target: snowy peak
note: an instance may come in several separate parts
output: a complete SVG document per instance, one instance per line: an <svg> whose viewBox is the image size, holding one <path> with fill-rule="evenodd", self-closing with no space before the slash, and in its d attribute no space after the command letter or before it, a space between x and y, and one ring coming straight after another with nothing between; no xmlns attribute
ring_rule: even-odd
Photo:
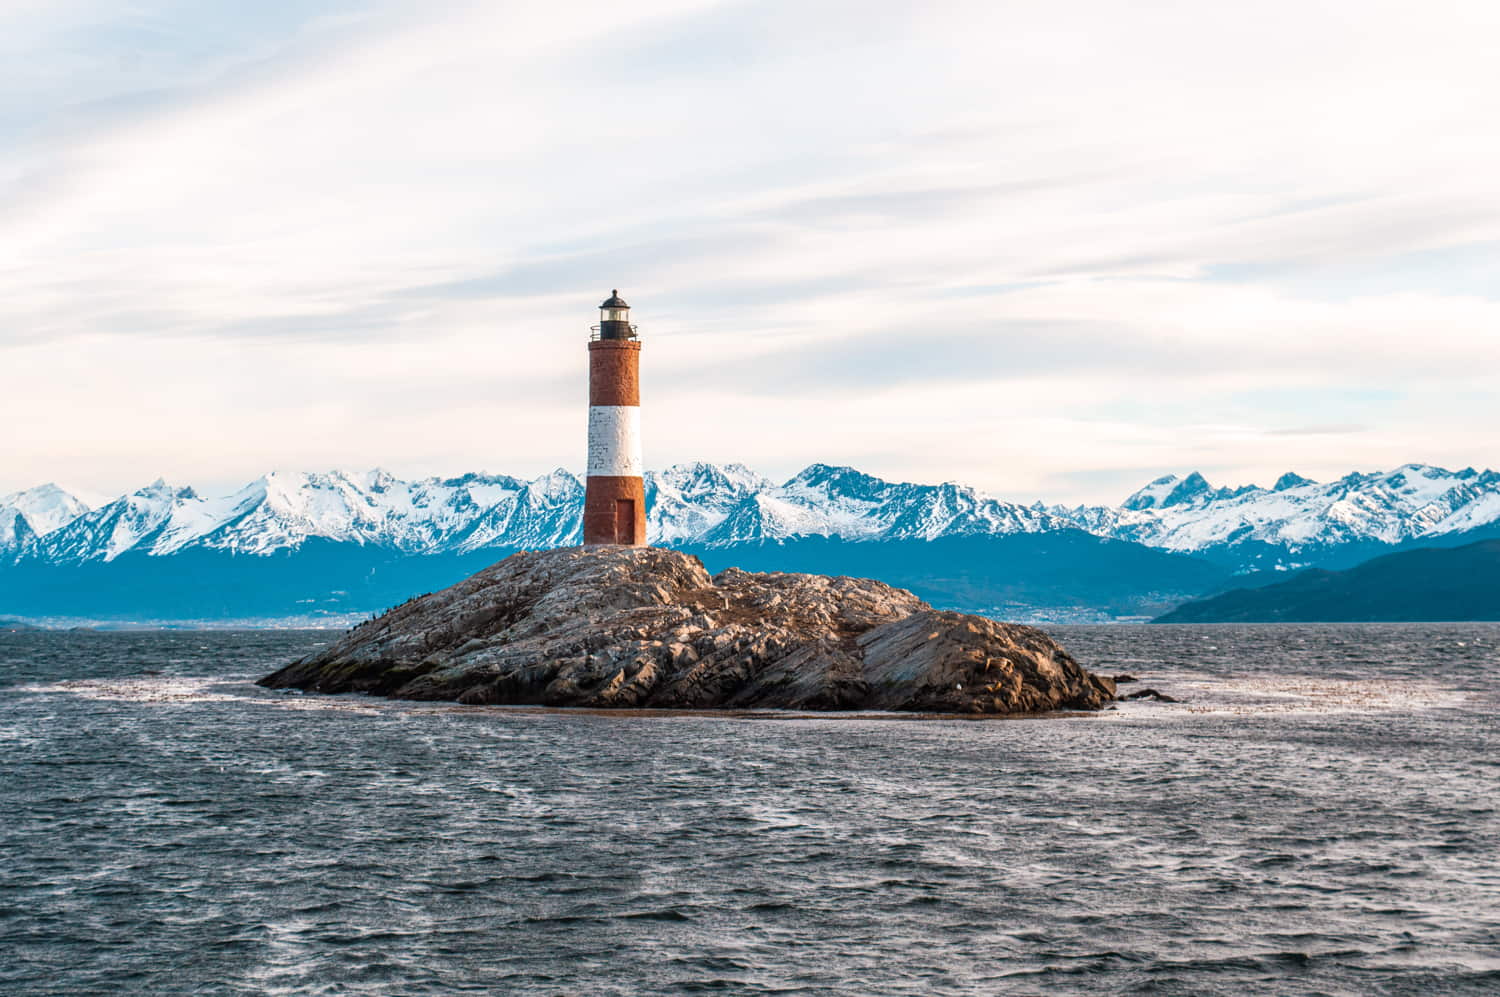
<svg viewBox="0 0 1500 997"><path fill-rule="evenodd" d="M1128 497L1121 505L1121 509L1136 511L1159 507L1180 481L1177 475L1167 475L1156 479Z"/></svg>
<svg viewBox="0 0 1500 997"><path fill-rule="evenodd" d="M157 537L180 508L201 502L191 488L179 488L159 479L149 485L78 517L27 546L23 553L38 552L48 560L63 562L110 560Z"/></svg>
<svg viewBox="0 0 1500 997"><path fill-rule="evenodd" d="M1421 464L1409 464L1388 472L1354 473L1324 485L1288 471L1269 489L1253 486L1213 489L1201 475L1160 477L1131 496L1118 510L1098 507L1053 511L1090 532L1183 552L1197 552L1255 544L1269 545L1294 555L1361 541L1391 544L1461 532L1500 521L1500 475L1468 469L1456 472Z"/></svg>
<svg viewBox="0 0 1500 997"><path fill-rule="evenodd" d="M538 478L526 485L523 490L527 496L538 502L559 499L564 500L583 495L584 487L583 483L569 471L559 468L547 475Z"/></svg>
<svg viewBox="0 0 1500 997"><path fill-rule="evenodd" d="M66 525L90 509L89 503L55 484L49 483L40 486L0 496L0 552L17 547L27 539L46 535Z"/></svg>
<svg viewBox="0 0 1500 997"><path fill-rule="evenodd" d="M1194 472L1175 486L1162 501L1161 505L1165 508L1190 503L1208 496L1211 489L1206 479L1199 472Z"/></svg>
<svg viewBox="0 0 1500 997"><path fill-rule="evenodd" d="M1121 508L1132 511L1142 511L1152 509L1161 509L1188 504L1206 498L1212 494L1212 489L1206 479L1199 472L1192 472L1185 478L1169 475L1156 479L1126 499Z"/></svg>
<svg viewBox="0 0 1500 997"><path fill-rule="evenodd" d="M701 462L672 465L661 472L647 472L644 481L648 518L648 536L658 543L700 542L720 527L750 496L774 488L772 483L739 464L720 466Z"/></svg>
<svg viewBox="0 0 1500 997"><path fill-rule="evenodd" d="M739 492L771 488L772 483L738 462L721 466L699 461L672 466L660 472L648 472L645 477L659 487L668 488L681 495L710 495L723 492Z"/></svg>
<svg viewBox="0 0 1500 997"><path fill-rule="evenodd" d="M867 501L878 501L890 486L887 482L848 467L820 464L811 465L789 480L782 488L789 493L802 492Z"/></svg>

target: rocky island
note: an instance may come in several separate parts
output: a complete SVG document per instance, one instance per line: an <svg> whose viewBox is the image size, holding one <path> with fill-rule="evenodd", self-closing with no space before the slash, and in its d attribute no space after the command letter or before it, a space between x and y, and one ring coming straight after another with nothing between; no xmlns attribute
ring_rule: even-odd
<svg viewBox="0 0 1500 997"><path fill-rule="evenodd" d="M871 580L803 574L750 573L733 568L711 577L695 556L660 548L578 547L515 554L443 591L421 596L357 627L334 644L260 680L262 686L480 704L679 709L775 708L1001 714L1097 709L1114 698L1114 681L1086 671L1056 643L1036 629L933 608L911 593Z"/></svg>

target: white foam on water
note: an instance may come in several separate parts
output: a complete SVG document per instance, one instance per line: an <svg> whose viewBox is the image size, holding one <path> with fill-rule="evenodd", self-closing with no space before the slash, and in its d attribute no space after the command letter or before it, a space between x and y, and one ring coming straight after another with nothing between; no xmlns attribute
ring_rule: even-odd
<svg viewBox="0 0 1500 997"><path fill-rule="evenodd" d="M237 681L220 676L136 675L112 678L66 680L53 683L18 686L16 691L36 693L66 693L93 700L164 705L186 705L217 702L239 702L289 710L354 712L372 715L403 704L378 700L358 701L328 696L260 696L236 689Z"/></svg>
<svg viewBox="0 0 1500 997"><path fill-rule="evenodd" d="M323 711L346 712L370 715L376 715L397 705L393 702L375 701L354 701L326 696L304 698L291 696L282 696L274 698L242 697L245 701L281 709L303 711Z"/></svg>
<svg viewBox="0 0 1500 997"><path fill-rule="evenodd" d="M1350 713L1355 712L1390 712L1461 707L1472 698L1465 692L1428 681L1396 679L1343 679L1306 675L1211 676L1198 673L1181 672L1142 676L1138 683L1121 687L1120 694L1125 696L1138 689L1155 689L1180 701L1172 704L1145 700L1121 701L1110 719L1168 716L1181 713L1237 715Z"/></svg>
<svg viewBox="0 0 1500 997"><path fill-rule="evenodd" d="M166 704L186 704L208 702L232 701L244 698L223 692L209 692L210 687L223 684L223 678L192 676L152 676L143 675L112 678L66 680L54 683L18 687L19 691L39 693L68 693L95 700Z"/></svg>

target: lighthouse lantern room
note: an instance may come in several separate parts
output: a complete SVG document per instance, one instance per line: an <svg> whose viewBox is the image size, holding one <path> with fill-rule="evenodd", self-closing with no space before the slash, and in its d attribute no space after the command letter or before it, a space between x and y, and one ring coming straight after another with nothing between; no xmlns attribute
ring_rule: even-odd
<svg viewBox="0 0 1500 997"><path fill-rule="evenodd" d="M584 545L614 544L644 547L646 525L639 424L639 366L640 346L635 327L629 322L629 307L616 290L600 306L600 324L591 330L589 349L589 396L588 457L583 530Z"/></svg>

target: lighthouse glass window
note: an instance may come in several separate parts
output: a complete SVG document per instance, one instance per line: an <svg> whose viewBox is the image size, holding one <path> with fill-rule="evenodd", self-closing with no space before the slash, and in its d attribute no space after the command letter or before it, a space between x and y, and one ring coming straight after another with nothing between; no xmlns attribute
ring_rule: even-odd
<svg viewBox="0 0 1500 997"><path fill-rule="evenodd" d="M608 308L603 310L603 321L625 321L628 313L627 309Z"/></svg>

